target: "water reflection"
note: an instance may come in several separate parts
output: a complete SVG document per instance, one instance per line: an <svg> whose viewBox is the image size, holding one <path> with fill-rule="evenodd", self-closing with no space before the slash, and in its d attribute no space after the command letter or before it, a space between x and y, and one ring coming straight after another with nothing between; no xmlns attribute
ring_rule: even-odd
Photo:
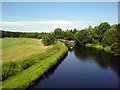
<svg viewBox="0 0 120 90"><path fill-rule="evenodd" d="M64 57L60 61L60 62L47 72L41 77L39 77L41 78L34 83L36 84L31 87L28 89L41 88L66 88L85 88L89 87L90 88L92 87L97 88L104 88L111 87L109 88L117 87L118 85L118 74L120 77L120 72L118 66L120 63L119 57L114 57L109 53L107 53L101 50L97 50L94 48L79 47L75 47L72 51L70 48L69 54ZM63 60L63 64L62 62Z"/></svg>
<svg viewBox="0 0 120 90"><path fill-rule="evenodd" d="M120 68L118 67L120 64L120 60L119 59L120 57L115 57L111 55L111 54L106 52L102 50L98 50L94 48L89 48L80 46L76 46L74 49L74 52L77 58L80 58L78 59L84 62L84 61L88 61L91 62L89 61L93 62L92 61L96 62L99 66L100 67L106 69L110 67L119 75L120 78Z"/></svg>

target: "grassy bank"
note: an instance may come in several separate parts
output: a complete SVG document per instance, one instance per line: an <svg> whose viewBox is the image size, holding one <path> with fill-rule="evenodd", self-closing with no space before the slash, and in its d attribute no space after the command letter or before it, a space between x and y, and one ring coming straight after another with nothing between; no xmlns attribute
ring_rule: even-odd
<svg viewBox="0 0 120 90"><path fill-rule="evenodd" d="M2 41L2 64L1 62L2 66L2 81L6 80L7 79L11 76L13 76L19 73L28 68L39 61L40 60L41 60L42 57L41 58L40 56L42 56L42 54L43 53L47 51L51 48L53 47L51 46L44 46L41 41L42 40L37 39L21 38L3 38ZM36 58L38 58L37 55L38 55L41 54L38 59Z"/></svg>
<svg viewBox="0 0 120 90"><path fill-rule="evenodd" d="M65 45L62 43L57 43L54 45L49 49L44 52L45 53L36 54L28 58L28 63L30 59L30 61L36 61L36 63L35 63L28 68L22 71L22 72L10 77L10 78L7 79L3 81L2 88L12 88L10 89L17 88L25 88L32 84L32 83L42 75L54 65L59 61L61 57L63 57L66 52L67 54L67 49Z"/></svg>
<svg viewBox="0 0 120 90"><path fill-rule="evenodd" d="M87 44L84 46L89 47L93 47L97 49L101 49L107 51L105 52L110 52L111 50L110 46L106 46L104 47L100 44Z"/></svg>

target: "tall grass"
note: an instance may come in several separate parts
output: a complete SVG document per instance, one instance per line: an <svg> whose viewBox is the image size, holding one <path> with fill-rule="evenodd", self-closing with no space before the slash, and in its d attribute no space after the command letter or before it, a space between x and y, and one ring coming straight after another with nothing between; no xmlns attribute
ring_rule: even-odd
<svg viewBox="0 0 120 90"><path fill-rule="evenodd" d="M31 57L30 61L31 63L29 64L28 63L29 63L29 59L28 61L27 64L26 64L24 65L28 65L34 64L28 68L24 70L20 73L13 76L12 76L6 80L4 81L3 82L3 88L25 88L27 87L42 75L54 65L60 60L60 58L64 56L65 54L66 52L67 54L67 47L62 43L58 43L56 44L50 49L46 52L39 55L39 54L34 56L33 58ZM37 63L34 63L35 61ZM34 62L32 62L33 60Z"/></svg>
<svg viewBox="0 0 120 90"><path fill-rule="evenodd" d="M39 54L35 54L28 57L21 61L22 60L12 61L11 61L2 65L2 81L6 80L7 79L11 76L13 76L19 73L28 68L34 64L37 63L47 57L57 52L58 52L59 48L55 47L54 47L50 49L49 49L44 53Z"/></svg>
<svg viewBox="0 0 120 90"><path fill-rule="evenodd" d="M9 61L24 60L22 59L30 56L30 55L43 52L48 48L50 47L48 46L44 46L41 41L40 39L36 39L24 38L3 38L2 41L2 64L5 63L9 62Z"/></svg>

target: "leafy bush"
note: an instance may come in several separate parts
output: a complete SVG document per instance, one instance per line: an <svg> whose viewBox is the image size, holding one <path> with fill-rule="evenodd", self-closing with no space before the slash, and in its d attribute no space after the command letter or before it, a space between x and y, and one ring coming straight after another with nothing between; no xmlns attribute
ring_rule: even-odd
<svg viewBox="0 0 120 90"><path fill-rule="evenodd" d="M38 35L37 39L38 37L38 39L42 39L42 35Z"/></svg>
<svg viewBox="0 0 120 90"><path fill-rule="evenodd" d="M3 65L2 68L2 81L3 81L8 78L8 77L13 76L18 72L24 71L23 70L23 69L18 62L10 62L8 63Z"/></svg>
<svg viewBox="0 0 120 90"><path fill-rule="evenodd" d="M52 34L45 34L47 35L43 36L42 41L43 42L45 46L54 44L55 39Z"/></svg>
<svg viewBox="0 0 120 90"><path fill-rule="evenodd" d="M106 31L102 40L102 45L107 46L108 45L109 47L112 43L112 39L113 41L114 36L117 32L117 28L116 30L115 26L113 26L108 30Z"/></svg>
<svg viewBox="0 0 120 90"><path fill-rule="evenodd" d="M113 43L111 46L111 53L115 55L116 56L120 56L120 47L118 43Z"/></svg>
<svg viewBox="0 0 120 90"><path fill-rule="evenodd" d="M79 44L84 46L86 43L93 43L93 34L92 36L93 32L92 31L85 29L82 30L77 32L74 37L76 45L77 44Z"/></svg>

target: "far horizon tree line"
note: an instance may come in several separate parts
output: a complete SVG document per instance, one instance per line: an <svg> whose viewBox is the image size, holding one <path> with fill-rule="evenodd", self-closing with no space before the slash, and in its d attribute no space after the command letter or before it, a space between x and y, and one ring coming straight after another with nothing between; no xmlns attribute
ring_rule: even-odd
<svg viewBox="0 0 120 90"><path fill-rule="evenodd" d="M107 22L102 22L104 23L100 23L97 27L96 25L94 28L91 26L90 26L87 28L80 30L76 29L76 28L72 30L72 29L70 30L66 29L68 30L64 31L60 28L57 28L53 31L55 32L47 33L43 33L45 32L40 33L34 32L36 33L19 32L17 32L5 31L1 30L2 34L2 38L7 37L25 38L34 38L43 39L44 46L45 45L50 45L54 43L57 39L74 40L76 45L81 45L86 46L84 45L88 43L93 44L100 44L104 47L106 46L110 46L113 53L118 54L116 55L120 55L120 43L119 45L120 39L120 24L111 25Z"/></svg>

